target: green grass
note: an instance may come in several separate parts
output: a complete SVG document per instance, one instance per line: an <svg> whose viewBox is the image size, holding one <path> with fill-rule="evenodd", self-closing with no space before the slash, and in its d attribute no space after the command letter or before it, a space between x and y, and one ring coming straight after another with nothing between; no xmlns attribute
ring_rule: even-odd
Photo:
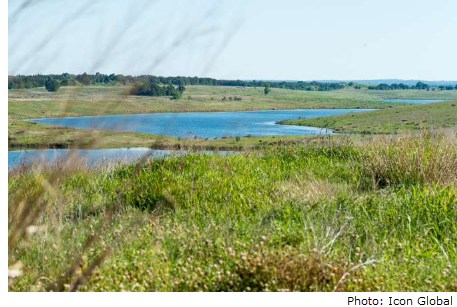
<svg viewBox="0 0 457 307"><path fill-rule="evenodd" d="M17 241L11 243L8 266L18 268L24 275L10 279L10 291L50 290L71 290L78 284L80 291L333 291L457 291L457 150L455 134L428 134L413 137L385 138L378 136L357 139L322 137L307 145L289 145L230 156L192 154L182 157L170 157L122 166L115 165L94 169L87 169L71 163L35 170L19 169L9 173L9 233L11 238L24 216L19 213L43 203L31 224L36 226Z"/></svg>
<svg viewBox="0 0 457 307"><path fill-rule="evenodd" d="M457 101L442 102L419 105L399 106L401 107L391 108L364 113L356 113L333 116L311 118L307 119L295 119L280 121L281 124L310 126L330 128L338 132L349 133L375 133L388 134L415 131L432 128L453 128L457 126Z"/></svg>
<svg viewBox="0 0 457 307"><path fill-rule="evenodd" d="M129 87L117 86L90 86L86 87L63 87L56 93L49 93L43 88L20 90L8 90L8 128L10 149L27 148L70 147L92 148L135 147L175 148L179 146L193 146L211 149L216 147L238 149L240 144L235 144L234 139L220 140L187 140L183 143L175 138L142 133L73 129L23 121L29 118L96 115L107 114L122 114L164 112L218 111L254 110L263 109L330 108L383 108L395 106L400 104L378 102L385 98L405 97L410 98L435 98L448 99L457 96L457 91L430 92L420 91L391 91L345 90L326 92L309 92L280 89L273 89L270 94L264 96L262 88L189 86L181 100L173 101L166 97L140 97L127 95ZM260 141L255 138L243 140L250 148ZM241 97L242 101L229 100L229 97Z"/></svg>

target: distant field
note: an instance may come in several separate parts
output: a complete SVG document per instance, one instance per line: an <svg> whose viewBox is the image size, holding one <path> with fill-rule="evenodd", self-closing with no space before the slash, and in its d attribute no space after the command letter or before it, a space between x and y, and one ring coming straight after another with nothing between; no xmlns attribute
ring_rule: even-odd
<svg viewBox="0 0 457 307"><path fill-rule="evenodd" d="M225 111L272 109L322 108L384 108L401 106L403 104L381 102L387 98L457 99L457 91L428 92L424 91L374 91L349 89L325 92L310 92L281 89L274 89L267 95L263 95L263 88L222 87L204 86L189 86L181 100L173 101L166 97L141 97L128 95L128 86L89 86L87 87L62 87L58 93L49 93L43 88L19 90L8 90L8 116L9 148L31 148L76 146L86 148L128 147L141 146L160 148L170 148L194 145L200 148L237 148L245 146L252 146L271 138L243 138L237 141L233 138L215 140L193 139L179 140L175 138L142 133L99 130L86 130L31 123L22 120L29 118L97 115L106 114L122 114L164 112ZM290 136L280 138L285 140L298 139ZM235 101L233 97L240 97L242 101Z"/></svg>
<svg viewBox="0 0 457 307"><path fill-rule="evenodd" d="M350 133L381 133L386 134L425 129L430 128L448 128L457 126L457 101L443 102L420 105L412 105L373 111L374 112L348 114L335 116L310 118L308 119L300 119L281 121L282 124L324 127L333 129L339 132Z"/></svg>
<svg viewBox="0 0 457 307"><path fill-rule="evenodd" d="M263 95L263 88L220 87L206 86L189 86L183 96L181 100L174 101L166 97L144 97L127 95L129 87L92 86L90 87L62 87L58 93L50 93L41 88L9 91L9 115L22 118L41 117L77 116L90 115L162 112L220 111L253 110L276 108L280 109L311 108L380 108L396 105L392 103L378 102L385 98L379 95L379 91L364 91L346 90L327 92L310 92L281 89L274 89L267 95ZM421 98L442 98L435 95L429 94ZM242 101L234 101L233 97L241 97ZM392 98L399 97L392 92ZM425 94L425 91L414 95Z"/></svg>

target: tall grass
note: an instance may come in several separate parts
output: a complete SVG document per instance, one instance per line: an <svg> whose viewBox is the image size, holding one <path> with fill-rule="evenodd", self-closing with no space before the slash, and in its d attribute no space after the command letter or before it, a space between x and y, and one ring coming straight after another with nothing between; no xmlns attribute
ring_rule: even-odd
<svg viewBox="0 0 457 307"><path fill-rule="evenodd" d="M420 134L410 135L394 138L378 138L377 141L365 147L363 157L363 167L365 171L371 174L373 186L383 187L391 185L406 184L424 184L435 183L444 184L457 183L457 138L455 132L440 133L433 131L425 131Z"/></svg>

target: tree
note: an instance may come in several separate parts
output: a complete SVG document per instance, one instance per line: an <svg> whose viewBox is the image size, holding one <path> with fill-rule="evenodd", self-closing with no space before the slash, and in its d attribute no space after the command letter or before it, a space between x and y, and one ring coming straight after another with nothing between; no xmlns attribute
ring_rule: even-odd
<svg viewBox="0 0 457 307"><path fill-rule="evenodd" d="M57 92L60 87L60 82L52 78L48 78L45 83L45 87L47 91L52 92Z"/></svg>
<svg viewBox="0 0 457 307"><path fill-rule="evenodd" d="M89 85L91 82L91 77L86 73L81 74L83 75L79 75L76 77L79 82L84 85Z"/></svg>
<svg viewBox="0 0 457 307"><path fill-rule="evenodd" d="M116 77L116 81L124 85L125 85L127 80L125 76L121 75L117 75Z"/></svg>
<svg viewBox="0 0 457 307"><path fill-rule="evenodd" d="M414 87L417 89L421 90L425 90L429 88L430 87L426 84L422 82L417 82L416 86Z"/></svg>
<svg viewBox="0 0 457 307"><path fill-rule="evenodd" d="M268 84L266 84L264 90L264 94L267 95L271 90L270 85Z"/></svg>
<svg viewBox="0 0 457 307"><path fill-rule="evenodd" d="M136 82L132 87L130 91L130 95L149 96L171 96L172 99L180 99L185 89L185 88L182 84L177 88L171 84L161 86L156 82L158 82L156 78L148 78L148 80L144 82Z"/></svg>
<svg viewBox="0 0 457 307"><path fill-rule="evenodd" d="M177 100L181 98L182 96L182 92L178 91L177 91L172 94L172 98L173 100Z"/></svg>

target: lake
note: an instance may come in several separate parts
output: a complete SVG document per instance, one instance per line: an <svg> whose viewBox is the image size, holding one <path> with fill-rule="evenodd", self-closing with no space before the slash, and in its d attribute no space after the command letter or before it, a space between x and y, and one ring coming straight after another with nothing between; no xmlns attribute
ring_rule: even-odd
<svg viewBox="0 0 457 307"><path fill-rule="evenodd" d="M183 155L187 153L187 151L167 150L154 150L146 148L117 148L115 149L100 149L78 150L75 151L80 159L89 166L93 166L105 163L114 162L118 162L125 163L132 162L146 156L153 158L156 157L163 157L169 155ZM71 150L67 149L48 149L44 150L28 150L8 151L8 168L11 169L18 165L23 164L46 162L52 164L59 160L63 160L69 156ZM220 151L217 153L223 155L235 153L236 152L224 151ZM199 153L214 154L212 151L199 151Z"/></svg>
<svg viewBox="0 0 457 307"><path fill-rule="evenodd" d="M298 109L294 110L272 110L229 112L198 112L176 113L159 113L124 115L112 115L58 118L42 118L29 120L34 122L79 128L96 128L123 131L132 131L182 137L219 138L225 136L242 136L251 135L255 136L270 135L295 135L318 134L332 134L331 130L312 127L301 126L279 125L274 123L281 120L335 115L353 112L370 111L365 109Z"/></svg>
<svg viewBox="0 0 457 307"><path fill-rule="evenodd" d="M382 101L389 102L405 103L420 104L424 104L438 102L442 102L447 100L443 99L415 99L397 98L391 98L389 99L385 99Z"/></svg>

